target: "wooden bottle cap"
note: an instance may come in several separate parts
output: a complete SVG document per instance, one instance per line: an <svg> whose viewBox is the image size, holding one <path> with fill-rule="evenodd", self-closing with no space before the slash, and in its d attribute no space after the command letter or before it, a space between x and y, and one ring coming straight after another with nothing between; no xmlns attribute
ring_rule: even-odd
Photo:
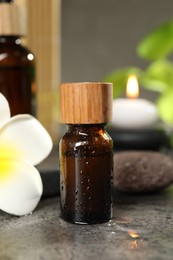
<svg viewBox="0 0 173 260"><path fill-rule="evenodd" d="M18 5L14 3L0 3L0 35L3 36L9 36L13 35L18 36L22 36L26 34L26 13L24 7Z"/></svg>
<svg viewBox="0 0 173 260"><path fill-rule="evenodd" d="M112 83L108 83L86 82L81 83L64 83L60 84L59 90L60 94L59 93L60 101L60 122L68 124L94 124L111 122L112 118L112 99L113 87Z"/></svg>

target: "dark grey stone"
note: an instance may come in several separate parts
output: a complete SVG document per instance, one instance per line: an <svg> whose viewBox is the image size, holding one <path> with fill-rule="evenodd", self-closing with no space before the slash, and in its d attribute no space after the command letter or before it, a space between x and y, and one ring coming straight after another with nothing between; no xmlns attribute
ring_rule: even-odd
<svg viewBox="0 0 173 260"><path fill-rule="evenodd" d="M134 193L143 193L154 192L159 191L169 186L173 181L173 160L169 157L158 152L140 151L130 151L126 152L122 152L115 154L114 159L115 164L114 167L114 186L120 191Z"/></svg>

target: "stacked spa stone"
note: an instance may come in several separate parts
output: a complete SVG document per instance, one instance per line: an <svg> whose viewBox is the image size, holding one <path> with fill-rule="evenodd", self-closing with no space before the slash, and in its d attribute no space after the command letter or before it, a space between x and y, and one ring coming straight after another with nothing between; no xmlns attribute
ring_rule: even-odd
<svg viewBox="0 0 173 260"><path fill-rule="evenodd" d="M115 165L114 170L114 185L116 189L123 192L134 193L146 193L159 191L169 186L173 181L173 160L169 157L158 152L134 151L124 152L116 153L114 157L114 161Z"/></svg>

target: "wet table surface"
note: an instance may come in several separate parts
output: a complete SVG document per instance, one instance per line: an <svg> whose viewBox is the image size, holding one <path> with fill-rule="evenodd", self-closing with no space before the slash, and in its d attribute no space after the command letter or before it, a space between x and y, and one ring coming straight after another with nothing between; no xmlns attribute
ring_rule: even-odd
<svg viewBox="0 0 173 260"><path fill-rule="evenodd" d="M67 223L60 219L59 197L56 197L42 200L35 211L30 215L22 217L16 217L0 212L0 260L20 259L25 260L31 259L35 260L40 259L72 260L77 259L81 260L86 259L112 260L116 259L120 260L131 259L155 259L159 260L161 259L172 260L173 246L173 186L170 189L162 193L142 196L138 196L122 195L115 192L114 197L114 219L107 223L99 225L75 225Z"/></svg>

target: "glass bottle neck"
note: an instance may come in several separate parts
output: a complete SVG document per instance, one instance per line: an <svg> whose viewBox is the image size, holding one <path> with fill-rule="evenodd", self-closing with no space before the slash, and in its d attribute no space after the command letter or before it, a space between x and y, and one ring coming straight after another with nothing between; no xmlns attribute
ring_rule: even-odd
<svg viewBox="0 0 173 260"><path fill-rule="evenodd" d="M103 124L77 124L79 125L75 124L68 124L67 127L68 132L74 132L79 133L86 132L88 133L93 132L104 131L106 125L105 123Z"/></svg>
<svg viewBox="0 0 173 260"><path fill-rule="evenodd" d="M0 43L3 44L3 43L6 44L17 44L17 45L21 44L21 41L20 36L0 36Z"/></svg>

